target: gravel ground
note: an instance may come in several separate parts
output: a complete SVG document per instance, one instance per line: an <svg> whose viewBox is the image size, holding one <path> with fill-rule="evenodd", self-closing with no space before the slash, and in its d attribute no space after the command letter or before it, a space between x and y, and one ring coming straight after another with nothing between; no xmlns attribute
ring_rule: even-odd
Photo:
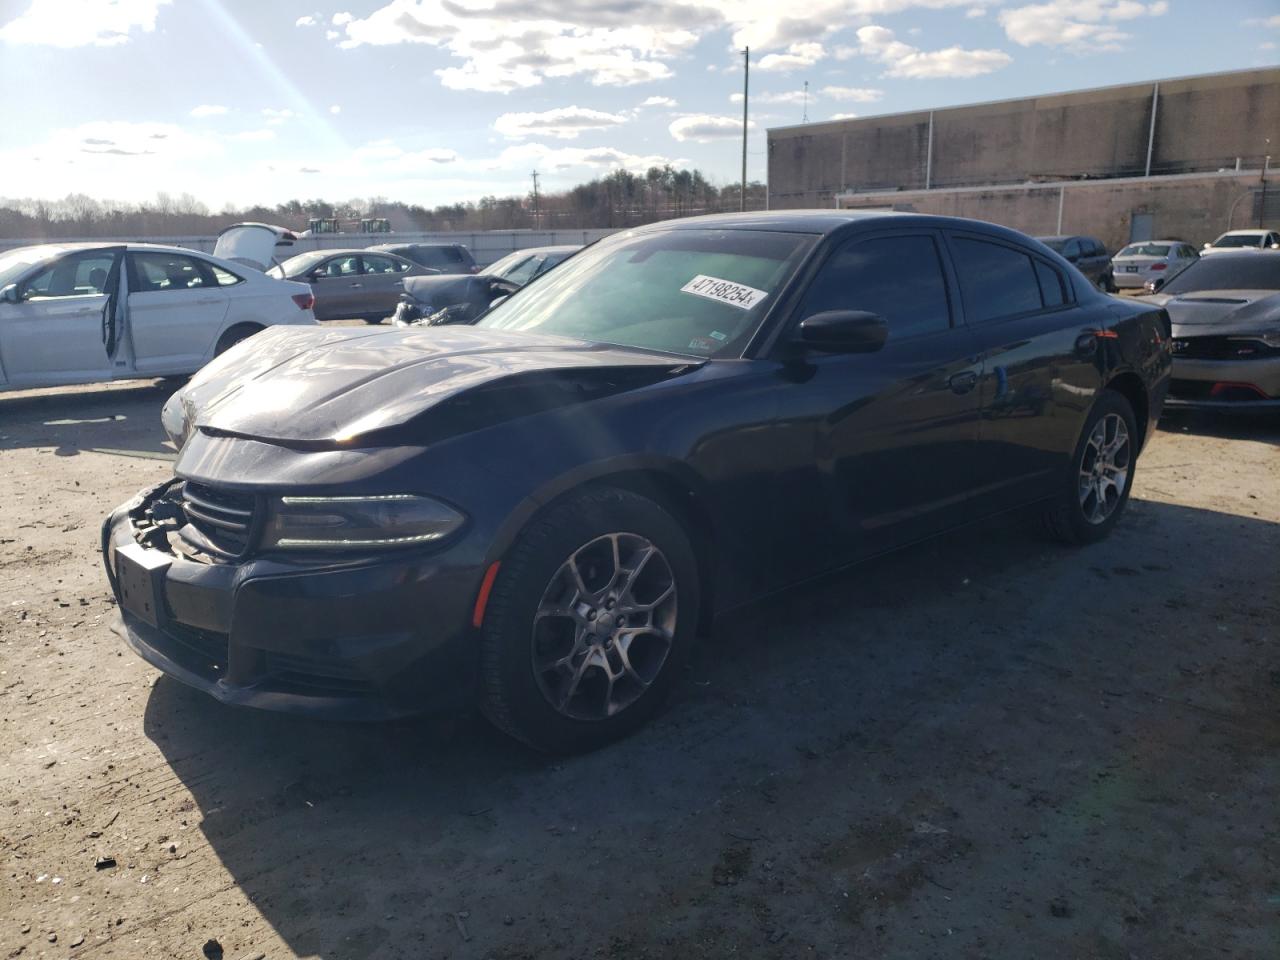
<svg viewBox="0 0 1280 960"><path fill-rule="evenodd" d="M106 626L113 610L97 556L98 523L108 509L171 470L156 418L165 393L149 384L0 395L0 957L237 958L808 957L1274 958L1280 954L1280 606L1280 422L1169 420L1140 462L1132 507L1109 542L1079 551L1052 546L1021 525L967 531L785 597L724 625L701 649L668 712L636 738L588 757L549 760L506 741L476 718L349 727L227 708L158 674L127 651Z"/></svg>

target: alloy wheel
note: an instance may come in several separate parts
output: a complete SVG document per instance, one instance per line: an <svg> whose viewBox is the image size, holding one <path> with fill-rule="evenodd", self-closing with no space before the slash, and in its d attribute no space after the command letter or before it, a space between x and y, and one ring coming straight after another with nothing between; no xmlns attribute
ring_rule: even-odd
<svg viewBox="0 0 1280 960"><path fill-rule="evenodd" d="M1125 491L1131 459L1129 431L1123 417L1109 412L1095 424L1085 445L1079 467L1078 485L1079 501L1085 519L1091 524L1101 524L1111 516L1119 505Z"/></svg>
<svg viewBox="0 0 1280 960"><path fill-rule="evenodd" d="M558 713L576 720L597 720L614 716L639 699L658 676L670 652L677 622L677 593L673 569L662 551L643 535L619 532L601 536L580 547L559 567L546 588L534 616L532 646L534 671L541 693Z"/></svg>

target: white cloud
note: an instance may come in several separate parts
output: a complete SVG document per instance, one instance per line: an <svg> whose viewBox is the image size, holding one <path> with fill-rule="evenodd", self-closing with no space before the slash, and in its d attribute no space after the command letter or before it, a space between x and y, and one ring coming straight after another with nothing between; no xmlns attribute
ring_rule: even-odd
<svg viewBox="0 0 1280 960"><path fill-rule="evenodd" d="M822 43L812 42L790 44L784 54L768 54L761 58L757 65L758 70L769 71L788 71L813 66L826 55Z"/></svg>
<svg viewBox="0 0 1280 960"><path fill-rule="evenodd" d="M883 27L873 25L860 28L857 32L859 43L856 52L887 65L887 76L910 78L970 77L989 73L1007 66L1013 59L1004 51L993 49L970 50L958 47L951 47L935 51L923 51L916 47L895 39L893 31ZM838 51L838 56L852 51Z"/></svg>
<svg viewBox="0 0 1280 960"><path fill-rule="evenodd" d="M831 115L830 120L836 120L853 119L858 117L858 114L845 112L841 113L835 113Z"/></svg>
<svg viewBox="0 0 1280 960"><path fill-rule="evenodd" d="M978 19L986 16L988 11L984 7L978 6L967 9L964 16L969 19Z"/></svg>
<svg viewBox="0 0 1280 960"><path fill-rule="evenodd" d="M277 137L275 131L269 128L262 128L262 129L242 131L231 135L232 139L237 141L252 142L262 142L274 140Z"/></svg>
<svg viewBox="0 0 1280 960"><path fill-rule="evenodd" d="M339 31L335 30L327 30L326 33L326 40L336 40L342 35Z"/></svg>
<svg viewBox="0 0 1280 960"><path fill-rule="evenodd" d="M1022 46L1042 45L1063 47L1077 53L1120 51L1130 36L1115 24L1119 22L1165 15L1169 4L1163 0L1144 4L1135 0L1050 0L1046 2L1002 10L997 16L1009 39Z"/></svg>
<svg viewBox="0 0 1280 960"><path fill-rule="evenodd" d="M197 106L190 111L190 116L197 118L225 115L229 112L229 108L223 105L203 104Z"/></svg>
<svg viewBox="0 0 1280 960"><path fill-rule="evenodd" d="M692 114L678 118L669 125L669 132L678 141L710 142L716 140L741 137L742 131L742 121L740 117L723 116L703 114ZM755 127L754 121L748 121L748 130Z"/></svg>
<svg viewBox="0 0 1280 960"><path fill-rule="evenodd" d="M273 126L282 124L288 120L296 116L293 110L285 108L281 109L269 108L263 108L261 112L266 119L265 122Z"/></svg>
<svg viewBox="0 0 1280 960"><path fill-rule="evenodd" d="M311 15L304 15L297 18L295 22L295 27L309 27L317 25L318 21L316 17Z"/></svg>
<svg viewBox="0 0 1280 960"><path fill-rule="evenodd" d="M806 102L806 97L804 90L799 91L777 92L773 93L763 92L750 94L750 100L752 104L781 104L800 105ZM743 103L743 93L732 93L729 98L730 102L738 104ZM808 93L807 102L813 103L818 99L814 93Z"/></svg>
<svg viewBox="0 0 1280 960"><path fill-rule="evenodd" d="M51 46L61 48L73 48L87 46L114 46L129 42L135 29L145 33L154 31L159 8L169 4L172 0L31 0L27 10L0 27L0 41L7 43Z"/></svg>
<svg viewBox="0 0 1280 960"><path fill-rule="evenodd" d="M486 165L488 169L528 170L531 165L545 171L624 169L634 172L642 172L653 166L678 165L688 162L683 159L657 155L643 155L633 154L610 147L581 148L577 147L552 147L539 143L528 143L508 147Z"/></svg>
<svg viewBox="0 0 1280 960"><path fill-rule="evenodd" d="M334 13L331 19L331 24L335 26L341 26L351 22L355 19L354 14L344 11Z"/></svg>
<svg viewBox="0 0 1280 960"><path fill-rule="evenodd" d="M664 107L673 108L678 106L678 102L673 98L662 96L652 96L644 100L640 105L641 108L648 107Z"/></svg>
<svg viewBox="0 0 1280 960"><path fill-rule="evenodd" d="M865 103L879 101L883 96L885 91L874 88L859 88L840 86L824 86L820 92L825 96L833 99L859 103Z"/></svg>
<svg viewBox="0 0 1280 960"><path fill-rule="evenodd" d="M332 115L339 115L342 111L342 106L335 104L330 106L328 112Z"/></svg>
<svg viewBox="0 0 1280 960"><path fill-rule="evenodd" d="M535 136L548 136L559 139L574 139L585 131L605 130L625 123L627 119L624 115L579 107L575 105L538 112L505 113L499 116L493 124L495 130L509 139L519 139Z"/></svg>

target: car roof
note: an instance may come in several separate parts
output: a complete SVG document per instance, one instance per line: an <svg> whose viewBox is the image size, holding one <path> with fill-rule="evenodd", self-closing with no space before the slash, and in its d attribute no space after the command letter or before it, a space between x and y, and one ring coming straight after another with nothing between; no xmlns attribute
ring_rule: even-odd
<svg viewBox="0 0 1280 960"><path fill-rule="evenodd" d="M1086 239L1097 242L1097 238L1090 235L1052 235L1050 236L1039 236L1035 237L1042 242L1057 241L1066 242L1073 239Z"/></svg>
<svg viewBox="0 0 1280 960"><path fill-rule="evenodd" d="M52 255L56 253L122 247L130 251L156 252L180 254L194 254L212 259L212 254L192 248L169 245L104 239L93 241L53 241L0 251L0 255L22 250L45 249Z"/></svg>
<svg viewBox="0 0 1280 960"><path fill-rule="evenodd" d="M1148 240L1138 240L1126 242L1125 247L1143 244L1186 244L1187 241L1175 239L1152 239Z"/></svg>
<svg viewBox="0 0 1280 960"><path fill-rule="evenodd" d="M1255 261L1260 257L1280 257L1280 250L1269 249L1225 248L1214 254L1211 259L1215 262L1223 261L1235 258L1237 259Z"/></svg>
<svg viewBox="0 0 1280 960"><path fill-rule="evenodd" d="M1256 236L1265 235L1277 231L1270 229L1256 228L1250 229L1241 229L1228 231L1220 235L1219 238L1229 236Z"/></svg>
<svg viewBox="0 0 1280 960"><path fill-rule="evenodd" d="M402 241L400 242L389 242L374 245L367 249L420 248L457 248L466 249L465 245L457 242Z"/></svg>

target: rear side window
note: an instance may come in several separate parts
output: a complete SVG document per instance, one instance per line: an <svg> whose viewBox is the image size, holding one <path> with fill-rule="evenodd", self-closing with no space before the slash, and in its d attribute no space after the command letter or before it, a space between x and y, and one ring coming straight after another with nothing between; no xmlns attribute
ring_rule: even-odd
<svg viewBox="0 0 1280 960"><path fill-rule="evenodd" d="M859 310L875 313L886 321L891 337L898 338L946 330L950 325L950 312L942 266L935 241L929 236L900 236L851 241L840 248L822 267L810 287L801 313L801 318L832 310Z"/></svg>
<svg viewBox="0 0 1280 960"><path fill-rule="evenodd" d="M1043 298L1034 259L1027 254L1013 248L980 240L960 237L953 239L952 243L967 322L980 323L1037 311L1044 306L1055 306Z"/></svg>

